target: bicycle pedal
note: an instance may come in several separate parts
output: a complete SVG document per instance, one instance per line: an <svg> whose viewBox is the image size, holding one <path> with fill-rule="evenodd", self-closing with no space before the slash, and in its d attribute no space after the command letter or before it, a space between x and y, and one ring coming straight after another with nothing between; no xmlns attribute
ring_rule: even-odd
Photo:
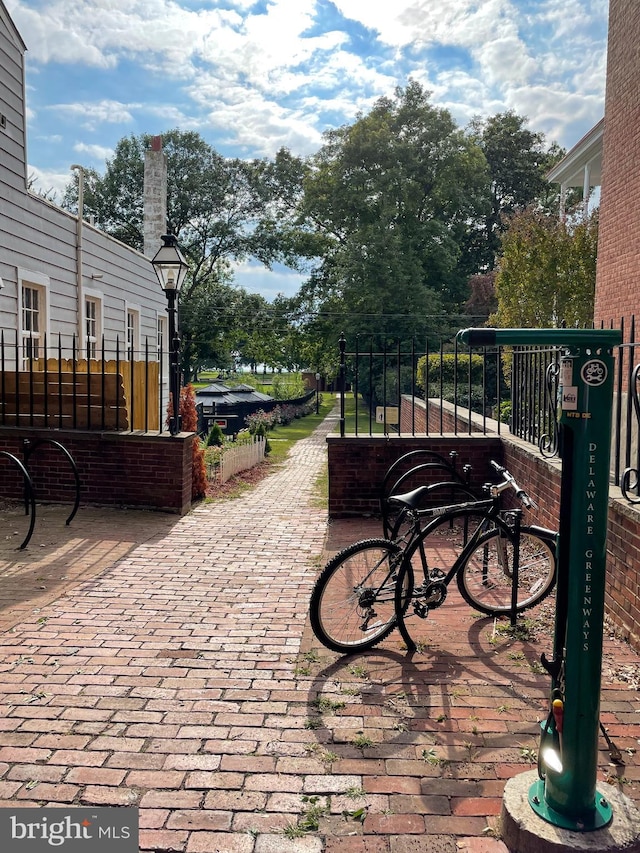
<svg viewBox="0 0 640 853"><path fill-rule="evenodd" d="M429 612L429 608L424 604L416 603L414 606L414 611L417 616L422 619L427 618Z"/></svg>

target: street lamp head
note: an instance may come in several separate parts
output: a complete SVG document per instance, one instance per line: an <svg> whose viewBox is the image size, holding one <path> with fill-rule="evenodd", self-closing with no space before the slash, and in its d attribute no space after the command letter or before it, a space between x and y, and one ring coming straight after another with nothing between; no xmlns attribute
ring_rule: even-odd
<svg viewBox="0 0 640 853"><path fill-rule="evenodd" d="M151 261L161 287L166 292L174 291L178 294L188 270L188 265L180 250L177 239L174 235L169 234L161 237L163 244Z"/></svg>

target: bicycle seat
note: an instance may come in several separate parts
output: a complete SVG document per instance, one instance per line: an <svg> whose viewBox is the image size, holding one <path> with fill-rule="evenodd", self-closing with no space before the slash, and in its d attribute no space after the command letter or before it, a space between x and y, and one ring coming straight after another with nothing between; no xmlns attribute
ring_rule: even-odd
<svg viewBox="0 0 640 853"><path fill-rule="evenodd" d="M415 489L403 494L396 495L392 495L387 498L388 503L393 504L397 504L403 507L414 510L419 508L420 504L420 500L425 493L429 492L429 486L420 486Z"/></svg>

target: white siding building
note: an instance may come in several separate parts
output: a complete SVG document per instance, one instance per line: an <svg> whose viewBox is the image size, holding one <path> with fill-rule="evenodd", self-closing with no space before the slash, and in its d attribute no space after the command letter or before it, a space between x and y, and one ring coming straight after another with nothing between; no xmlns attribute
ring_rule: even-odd
<svg viewBox="0 0 640 853"><path fill-rule="evenodd" d="M138 358L147 345L150 358L155 359L160 334L166 350L166 301L148 258L102 232L78 216L69 213L28 190L24 66L25 45L6 8L0 0L0 320L5 346L5 358L15 362L17 352L20 370L28 358L42 356L45 337L49 348L61 346L68 358L75 335L76 354L100 359L104 339L106 358L113 358L118 340L120 359ZM159 233L155 249L160 247Z"/></svg>

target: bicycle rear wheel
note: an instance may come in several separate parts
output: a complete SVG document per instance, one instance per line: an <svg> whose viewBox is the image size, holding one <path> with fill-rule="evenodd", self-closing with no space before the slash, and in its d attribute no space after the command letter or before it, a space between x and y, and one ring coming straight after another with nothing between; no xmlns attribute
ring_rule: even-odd
<svg viewBox="0 0 640 853"><path fill-rule="evenodd" d="M344 653L351 653L371 648L385 638L395 627L394 597L396 582L402 551L400 545L385 539L371 539L355 543L333 557L321 572L313 588L310 603L310 619L312 628L318 640L331 650Z"/></svg>
<svg viewBox="0 0 640 853"><path fill-rule="evenodd" d="M513 536L497 528L483 535L473 552L457 574L457 582L461 595L473 607L479 611L491 615L510 614L512 607L513 565L515 544ZM523 526L520 531L518 581L516 603L517 613L532 607L545 598L552 591L556 577L555 542L553 537L546 537L538 531Z"/></svg>

